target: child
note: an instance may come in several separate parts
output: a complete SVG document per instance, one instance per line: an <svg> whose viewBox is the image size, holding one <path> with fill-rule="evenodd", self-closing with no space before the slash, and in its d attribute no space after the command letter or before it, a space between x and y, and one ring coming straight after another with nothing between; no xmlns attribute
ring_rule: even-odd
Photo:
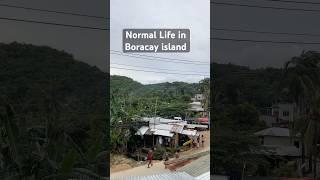
<svg viewBox="0 0 320 180"><path fill-rule="evenodd" d="M153 158L153 151L151 150L150 149L147 156L148 164L148 168L150 168L150 165L153 166L152 160Z"/></svg>
<svg viewBox="0 0 320 180"><path fill-rule="evenodd" d="M179 156L179 150L180 149L176 150L175 156L178 160Z"/></svg>

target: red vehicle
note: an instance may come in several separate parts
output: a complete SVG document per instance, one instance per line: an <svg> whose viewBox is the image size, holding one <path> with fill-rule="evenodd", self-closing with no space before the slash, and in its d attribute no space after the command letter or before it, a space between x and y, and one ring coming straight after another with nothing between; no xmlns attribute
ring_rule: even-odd
<svg viewBox="0 0 320 180"><path fill-rule="evenodd" d="M201 118L198 118L194 121L201 124L208 124L209 122L208 123L209 119L205 117Z"/></svg>

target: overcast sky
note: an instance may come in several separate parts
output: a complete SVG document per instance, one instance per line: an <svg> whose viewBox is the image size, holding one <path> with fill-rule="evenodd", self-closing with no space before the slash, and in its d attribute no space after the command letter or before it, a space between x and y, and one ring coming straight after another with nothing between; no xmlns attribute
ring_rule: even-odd
<svg viewBox="0 0 320 180"><path fill-rule="evenodd" d="M207 40L209 32L209 2L204 0L112 0L111 5L111 27L111 49L121 50L121 28L191 28L191 53L147 54L158 56L187 59L208 62L209 56L209 41ZM98 67L103 71L107 71L107 40L106 31L86 30L65 27L61 27L0 20L0 42L10 43L14 41L49 46L72 53L76 59ZM222 28L231 28L252 30L297 33L307 33L320 34L319 12L303 12L237 7L215 5L210 7L214 15L210 18L211 27ZM320 45L300 45L233 42L215 40L212 53L216 62L223 63L233 63L248 66L253 68L270 66L275 67L280 67L293 56L299 55L304 50L320 50ZM0 2L14 5L80 13L101 16L108 16L107 1L103 0L30 0L26 1L18 0L1 0ZM109 25L105 20L81 17L75 17L68 15L63 15L0 7L0 17L27 19L105 28ZM134 58L126 58L111 54L112 63L117 63L156 68L172 69L181 73L187 73L184 71L208 73L209 66L178 64L138 60ZM218 37L230 38L264 40L320 42L320 37L292 36L231 32L214 31L214 35ZM131 77L143 83L152 83L177 80L191 82L198 81L201 77L184 76L126 71L116 71L111 72ZM320 5L295 4L255 0L242 1L238 0L217 0L215 1L265 6L312 9L320 10Z"/></svg>
<svg viewBox="0 0 320 180"><path fill-rule="evenodd" d="M195 61L201 61L209 65L180 64L140 59L112 54L110 55L111 59L111 66L115 67L136 69L149 70L154 71L154 69L167 69L174 70L172 72L185 74L192 73L209 74L210 50L210 9L209 0L111 0L111 15L110 50L122 51L122 30L126 28L161 28L165 29L176 28L185 28L190 29L191 39L190 46L192 50L188 53L143 53L143 55L183 59ZM175 75L146 72L141 72L117 69L111 68L111 74L124 75L145 84L164 82L180 81L191 82L197 82L205 77L201 75L192 76L188 75ZM141 68L125 66L115 64L121 64L135 66L143 66L151 68Z"/></svg>
<svg viewBox="0 0 320 180"><path fill-rule="evenodd" d="M302 12L278 10L238 7L215 5L211 5L211 9L213 10L213 17L211 17L211 27L220 28L226 28L243 29L259 31L288 32L286 33L305 33L320 34L320 23L319 25L320 12ZM250 43L244 42L234 42L214 40L214 50L213 54L215 62L225 63L229 62L255 68L271 66L272 67L282 67L285 62L291 59L291 57L299 55L304 50L320 50L320 45L305 45L283 44ZM320 37L293 36L279 35L261 34L247 33L214 31L212 32L214 36L226 38L248 39L261 40L284 41L295 41L316 42L320 42ZM229 2L241 4L264 6L282 7L289 8L316 9L320 10L320 5L311 5L274 2L259 0L250 0L246 1L234 0L216 0L216 2Z"/></svg>
<svg viewBox="0 0 320 180"><path fill-rule="evenodd" d="M107 60L107 39L106 31L88 30L66 27L60 27L48 25L32 24L12 21L0 20L0 42L9 43L14 41L31 44L40 45L46 45L57 49L66 51L73 54L76 59L98 67L103 71L107 70L106 62ZM21 0L1 0L0 4L4 3L14 5L29 7L63 11L101 16L107 16L107 1L103 0L29 0L25 1ZM35 12L26 10L16 9L4 7L0 7L0 17L4 17L34 20L68 24L106 28L107 24L106 20L81 17L74 17L74 16L40 12Z"/></svg>

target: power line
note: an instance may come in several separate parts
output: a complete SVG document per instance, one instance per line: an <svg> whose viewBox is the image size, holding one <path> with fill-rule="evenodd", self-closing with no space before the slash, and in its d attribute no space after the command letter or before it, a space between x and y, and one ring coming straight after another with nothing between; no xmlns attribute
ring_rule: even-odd
<svg viewBox="0 0 320 180"><path fill-rule="evenodd" d="M212 1L214 2L210 2L210 3L218 5L231 6L243 7L254 8L268 9L279 10L297 11L306 12L315 12L319 13L320 11L320 10L313 9L309 9L293 8L276 7L271 6L267 6L251 5L246 4L230 3L222 2L218 2Z"/></svg>
<svg viewBox="0 0 320 180"><path fill-rule="evenodd" d="M113 53L109 53L112 54L122 56L130 57L142 60L142 59L145 60L157 61L164 62L173 63L184 64L199 65L203 65L208 66L209 64L210 63L205 64L201 63L202 64L197 63L187 62L183 62L179 61L169 60L157 58L150 58L144 57L134 56L130 54L123 54L112 52Z"/></svg>
<svg viewBox="0 0 320 180"><path fill-rule="evenodd" d="M183 59L171 58L156 56L145 55L139 54L130 54L133 55L147 57L157 58L162 59L172 60L186 62L197 62L206 64L208 64L202 61L198 61L190 60ZM118 53L123 53L123 52L115 50L110 50L110 51Z"/></svg>
<svg viewBox="0 0 320 180"><path fill-rule="evenodd" d="M6 7L10 8L21 9L33 11L46 12L58 14L70 15L75 16L85 17L99 19L109 19L109 18L101 16L91 15L87 14L83 14L71 12L60 11L54 10L45 9L35 8L28 7L22 6L13 5L1 3L0 6L1 7Z"/></svg>
<svg viewBox="0 0 320 180"><path fill-rule="evenodd" d="M316 45L320 45L320 42L305 42L289 41L279 41L263 40L259 40L243 39L226 38L212 37L214 38L210 38L210 39L226 41L243 42L261 43L265 43L282 44L299 44Z"/></svg>
<svg viewBox="0 0 320 180"><path fill-rule="evenodd" d="M110 29L104 28L94 27L88 26L72 25L68 24L56 23L51 22L39 21L23 19L11 18L4 17L0 17L0 20L6 20L11 21L22 22L38 24L52 25L56 26L69 27L76 28L85 29L96 30L107 31Z"/></svg>
<svg viewBox="0 0 320 180"><path fill-rule="evenodd" d="M262 1L277 2L289 3L300 4L305 4L316 5L320 5L320 2L304 1L306 2L301 1L287 0L260 0L258 1Z"/></svg>
<svg viewBox="0 0 320 180"><path fill-rule="evenodd" d="M113 63L110 65L118 65L131 67L146 68L154 70L158 70L173 71L187 72L191 72L189 71L177 70L169 69L159 68L155 68L143 66L139 66L129 65L117 63ZM201 72L194 72L197 73L203 73ZM208 75L207 73L206 75Z"/></svg>
<svg viewBox="0 0 320 180"><path fill-rule="evenodd" d="M112 67L111 65L111 68L115 69L119 69L132 71L147 72L155 73L168 74L182 75L186 75L199 76L207 76L209 75L199 74L192 74L176 73L172 73L166 72L154 71L148 70L136 69L126 68Z"/></svg>
<svg viewBox="0 0 320 180"><path fill-rule="evenodd" d="M265 34L281 35L285 35L300 36L305 36L320 37L320 34L301 33L293 33L279 32L263 31L257 31L251 30L239 29L223 28L211 28L212 30L221 31L238 32L252 33Z"/></svg>

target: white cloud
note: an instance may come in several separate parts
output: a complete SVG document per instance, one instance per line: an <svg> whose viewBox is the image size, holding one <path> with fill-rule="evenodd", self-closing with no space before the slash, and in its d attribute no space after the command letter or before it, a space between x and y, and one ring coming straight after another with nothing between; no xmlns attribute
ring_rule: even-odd
<svg viewBox="0 0 320 180"><path fill-rule="evenodd" d="M119 63L134 66L143 66L150 67L154 69L169 69L174 70L175 73L188 74L196 74L200 72L209 76L210 69L209 65L210 59L210 9L209 0L124 0L111 0L111 15L110 48L113 50L121 51L122 47L122 29L127 28L186 28L190 29L191 37L191 53L147 53L144 55L158 56L168 58L173 58L186 59L196 61L201 61L209 64L207 65L181 64L139 59L111 54L111 60L110 65L114 67L123 67L125 66L112 65L114 63ZM143 83L155 83L168 81L170 82L175 81L196 82L204 78L203 76L177 75L143 72L115 69L111 68L111 74L115 74L127 76ZM141 69L146 70L146 68L132 68L135 69Z"/></svg>

